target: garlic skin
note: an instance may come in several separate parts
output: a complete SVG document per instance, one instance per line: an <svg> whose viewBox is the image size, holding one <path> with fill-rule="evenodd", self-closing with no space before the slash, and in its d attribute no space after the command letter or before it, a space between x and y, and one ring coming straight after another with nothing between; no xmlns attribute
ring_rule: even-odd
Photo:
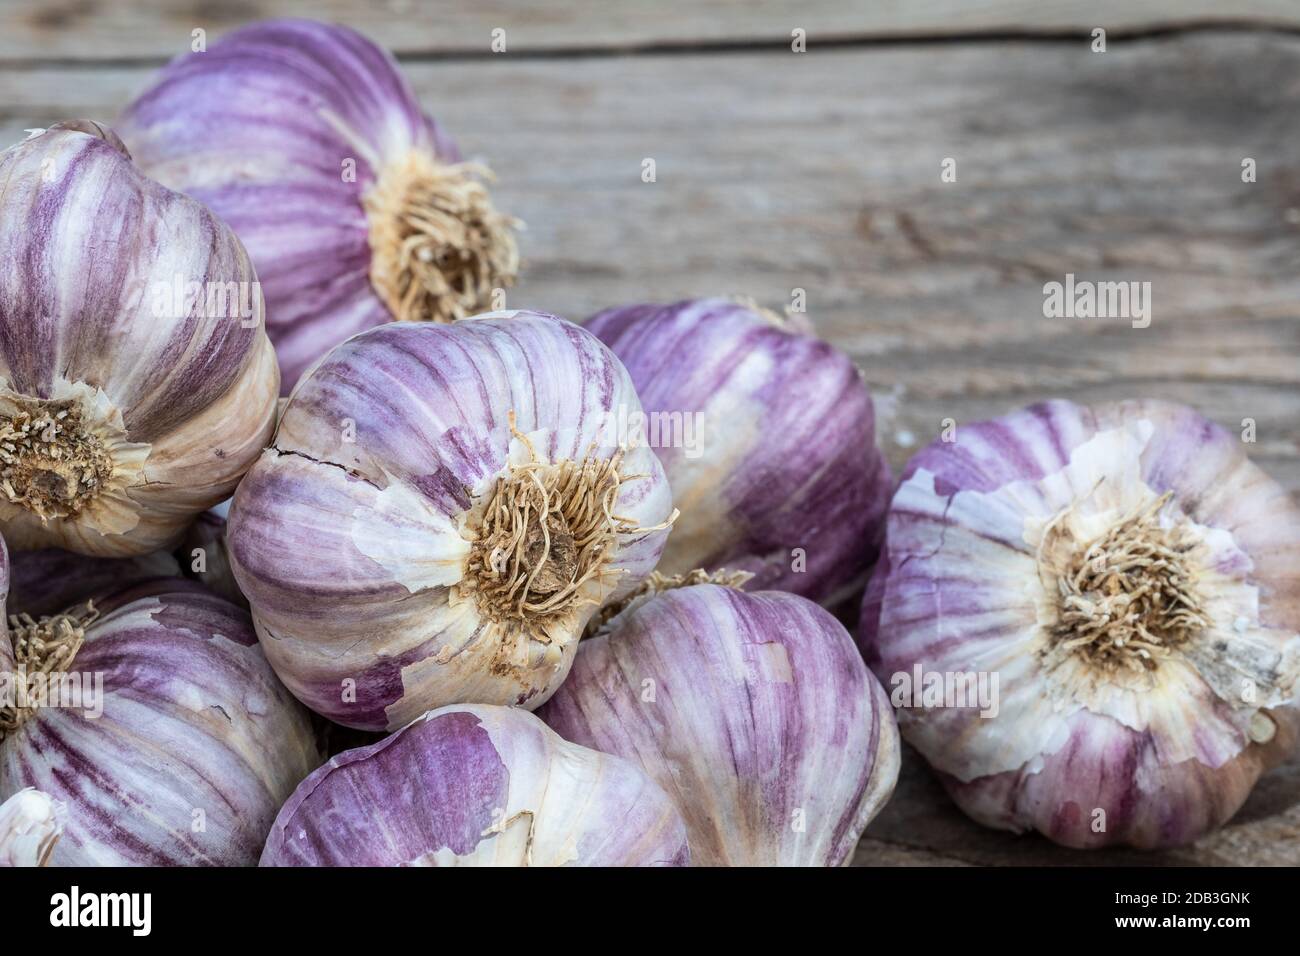
<svg viewBox="0 0 1300 956"><path fill-rule="evenodd" d="M1300 653L1300 516L1284 489L1248 460L1238 438L1186 407L1155 401L1130 401L1088 408L1056 400L986 422L958 426L955 442L935 442L912 459L889 512L886 553L864 600L860 638L867 661L887 688L914 671L997 675L997 714L980 718L980 707L942 706L899 709L901 732L931 763L962 810L984 825L1016 831L1035 829L1062 845L1159 847L1188 843L1231 818L1262 774L1294 749Z"/></svg>
<svg viewBox="0 0 1300 956"><path fill-rule="evenodd" d="M14 696L13 672L6 674L13 706L0 706L0 801L32 786L68 807L64 833L49 859L54 866L197 865L243 866L255 864L276 812L298 783L322 761L307 713L276 680L261 651L246 614L191 582L174 580L132 586L94 605L37 625L23 618L11 632L32 671L44 663L78 684L79 695L64 694L63 705L30 706L31 700ZM61 660L58 645L41 647L33 638L57 638L63 644Z"/></svg>
<svg viewBox="0 0 1300 956"><path fill-rule="evenodd" d="M11 577L7 613L25 613L35 617L55 615L89 599L99 599L130 585L158 578L179 577L181 573L176 557L164 551L128 558L93 558L58 549L44 549L36 551L17 552L11 556Z"/></svg>
<svg viewBox="0 0 1300 956"><path fill-rule="evenodd" d="M480 311L491 303L493 290L511 285L519 266L512 219L496 212L484 183L491 175L479 165L463 162L453 141L422 109L389 53L347 27L305 20L262 21L231 32L206 50L179 57L125 111L118 128L142 168L167 185L197 197L230 223L247 247L264 285L269 330L279 357L285 395L314 360L354 333L394 320L452 321Z"/></svg>
<svg viewBox="0 0 1300 956"><path fill-rule="evenodd" d="M236 579L249 601L268 658L287 687L314 711L351 728L393 731L433 707L465 702L539 706L565 677L587 621L601 604L630 592L656 566L673 514L668 485L654 452L644 447L619 450L608 411L621 405L640 407L623 365L593 335L552 315L521 311L489 314L448 325L397 322L362 333L335 349L294 390L273 443L238 488L227 524L227 545ZM543 484L550 488L546 534L536 520Z"/></svg>
<svg viewBox="0 0 1300 956"><path fill-rule="evenodd" d="M171 545L196 513L227 497L270 436L278 378L273 350L262 326L262 302L251 263L234 234L205 207L143 176L111 131L84 120L50 128L0 154L0 332L7 346L0 352L0 528L14 551L56 547L102 558L146 554Z"/></svg>
<svg viewBox="0 0 1300 956"><path fill-rule="evenodd" d="M670 795L686 822L695 866L837 866L849 863L861 833L892 794L900 766L899 736L887 695L867 670L845 629L826 611L804 598L783 592L746 592L714 584L697 584L640 596L581 645L570 676L538 714L563 738L635 762Z"/></svg>
<svg viewBox="0 0 1300 956"><path fill-rule="evenodd" d="M47 864L55 846L63 831L66 818L66 807L42 792L28 787L0 804L0 868L13 867L39 867Z"/></svg>
<svg viewBox="0 0 1300 956"><path fill-rule="evenodd" d="M680 515L658 570L670 576L701 568L751 571L750 590L788 590L830 606L849 596L855 601L879 546L892 481L888 464L875 445L873 402L858 370L847 356L812 334L810 328L752 305L726 299L705 299L665 305L628 306L599 313L584 324L624 361L650 420L645 433L664 465Z"/></svg>
<svg viewBox="0 0 1300 956"><path fill-rule="evenodd" d="M339 754L307 778L285 804L275 822L261 859L261 866L683 866L690 862L684 823L666 794L642 772L623 760L564 741L530 713L518 709L484 705L456 705L429 712L378 743Z"/></svg>

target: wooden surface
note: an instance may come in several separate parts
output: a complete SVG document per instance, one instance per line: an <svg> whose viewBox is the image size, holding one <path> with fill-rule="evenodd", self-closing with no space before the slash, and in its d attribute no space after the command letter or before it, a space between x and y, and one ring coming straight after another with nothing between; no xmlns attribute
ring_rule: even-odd
<svg viewBox="0 0 1300 956"><path fill-rule="evenodd" d="M202 28L212 37L251 20L273 16L298 16L347 23L405 57L488 54L493 29L505 29L508 51L520 57L568 53L765 44L788 46L792 29L803 28L813 43L1002 34L1055 35L1101 26L1116 35L1168 30L1194 24L1298 27L1300 10L1294 0L861 0L619 0L429 2L423 0L171 0L0 0L0 62L164 60L189 47L191 31Z"/></svg>
<svg viewBox="0 0 1300 956"><path fill-rule="evenodd" d="M881 440L895 466L936 435L944 418L968 422L1053 395L1084 401L1148 395L1190 403L1233 430L1254 418L1259 435L1252 456L1296 493L1300 484L1300 36L1276 25L1300 21L1294 3L1236 3L1233 30L1181 29L1223 5L1206 3L1061 3L722 3L723 16L686 3L538 5L531 15L499 3L407 5L416 15L356 14L361 4L326 0L308 10L350 20L409 54L407 70L428 108L498 173L497 202L527 221L525 274L509 303L580 318L607 304L742 292L778 309L801 287L818 330L857 359L883 406ZM249 0L204 23L190 2L113 5L90 2L14 3L0 2L0 142L69 115L111 119L165 58L184 50L194 25L219 30L271 7ZM1160 854L1062 851L1039 839L985 831L956 812L911 752L897 794L863 840L859 863L1300 863L1300 762L1271 773L1232 825L1192 848ZM1121 319L1044 319L1042 285L1073 272L1079 279L1151 281L1154 317L1146 330ZM1085 30L1095 19L1111 29L1107 53L1091 53ZM508 53L487 54L485 30L507 28ZM809 29L808 53L788 51L791 26ZM1242 183L1241 161L1256 159L1258 182ZM944 158L957 162L957 183L939 181ZM640 181L644 158L656 160L657 182Z"/></svg>

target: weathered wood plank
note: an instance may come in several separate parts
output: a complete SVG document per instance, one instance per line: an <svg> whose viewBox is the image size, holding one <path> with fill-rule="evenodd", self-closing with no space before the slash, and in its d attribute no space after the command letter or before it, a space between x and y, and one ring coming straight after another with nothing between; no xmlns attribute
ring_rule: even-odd
<svg viewBox="0 0 1300 956"><path fill-rule="evenodd" d="M1262 779L1243 808L1227 826L1190 847L1159 851L1143 851L1124 848L1084 851L1061 848L1035 833L1019 835L984 828L965 817L949 800L918 754L908 746L904 753L903 771L895 794L866 832L852 863L856 866L924 865L1049 866L1189 866L1194 865L1249 866L1300 865L1300 759L1278 768Z"/></svg>
<svg viewBox="0 0 1300 956"><path fill-rule="evenodd" d="M1254 456L1294 491L1300 490L1300 236L1299 39L1267 34L1198 35L1111 44L1108 54L1091 54L1085 44L1018 42L781 53L776 51L572 60L509 60L412 64L408 70L429 108L499 172L499 203L527 220L525 276L510 301L577 318L619 302L738 292L778 306L803 287L820 332L852 353L887 406L883 442L897 466L949 416L960 423L1053 395L1089 401L1133 395L1188 401L1231 428L1252 417L1260 435ZM1071 863L1300 863L1300 763L1271 773L1234 824L1191 849L1163 853L1066 853L1035 837L1014 837L978 828L954 809L912 754L897 795L867 835L858 862ZM149 79L146 68L8 69L0 69L0 141L73 113L108 117ZM1150 281L1154 299L1151 327L1137 330L1123 320L1044 319L1042 285L1072 272L1081 278ZM1242 158L1258 161L1259 182L1241 182ZM940 162L957 159L957 182L940 182ZM640 181L645 157L657 162L657 182Z"/></svg>
<svg viewBox="0 0 1300 956"><path fill-rule="evenodd" d="M506 30L507 51L526 52L724 43L789 43L792 28L806 29L810 43L849 38L881 38L1000 33L1055 33L1104 27L1115 34L1192 23L1247 23L1293 27L1300 25L1300 11L1291 0L1238 0L1230 6L1216 0L1099 0L1086 4L1065 0L915 0L882 3L865 0L732 0L703 4L682 0L643 0L613 4L599 0L570 0L562 5L540 0L476 0L472 3L417 0L241 0L221 3L169 0L0 0L0 61L138 59L163 60L190 49L191 31L204 28L210 39L244 22L269 16L299 16L347 23L402 54L489 55L493 29Z"/></svg>

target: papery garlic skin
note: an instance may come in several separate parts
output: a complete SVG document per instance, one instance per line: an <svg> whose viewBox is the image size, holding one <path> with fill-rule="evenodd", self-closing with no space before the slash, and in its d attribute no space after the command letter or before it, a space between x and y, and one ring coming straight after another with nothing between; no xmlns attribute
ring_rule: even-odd
<svg viewBox="0 0 1300 956"><path fill-rule="evenodd" d="M315 359L352 334L398 318L450 321L488 308L493 290L511 284L519 264L510 220L496 212L482 182L486 171L462 161L452 140L422 109L391 55L348 27L303 20L269 20L237 29L205 50L176 58L124 113L118 128L142 167L165 184L197 197L230 223L251 252L266 294L268 326L280 360L285 394Z"/></svg>
<svg viewBox="0 0 1300 956"><path fill-rule="evenodd" d="M789 590L830 606L860 589L878 550L891 483L890 469L875 444L873 403L859 371L848 357L801 326L750 305L726 299L707 299L664 305L629 306L601 312L584 323L626 364L645 410L652 417L645 430L665 468L680 515L658 570L671 576L698 568L742 570L755 574L748 588Z"/></svg>
<svg viewBox="0 0 1300 956"><path fill-rule="evenodd" d="M847 864L865 827L891 796L900 769L900 740L887 695L863 665L848 633L828 612L804 598L783 592L749 592L703 583L637 599L582 644L568 679L538 714L565 739L625 758L643 768L672 798L685 820L695 866L834 866Z"/></svg>
<svg viewBox="0 0 1300 956"><path fill-rule="evenodd" d="M50 859L51 865L255 865L275 814L293 789L321 760L308 714L277 681L262 653L246 613L190 582L178 580L133 586L95 605L99 617L74 619L84 638L66 673L77 680L81 694L62 699L80 706L42 706L26 712L19 726L0 739L0 800L33 786L68 807L65 830Z"/></svg>
<svg viewBox="0 0 1300 956"><path fill-rule="evenodd" d="M1185 407L1154 401L1123 402L1088 408L1057 400L987 422L958 426L955 442L936 442L913 458L890 508L885 556L864 599L860 638L871 668L889 688L913 672L997 674L999 687L996 715L981 719L979 707L924 707L899 710L902 734L935 766L958 805L985 825L1018 831L1034 829L1069 847L1186 844L1229 819L1243 803L1260 774L1294 748L1300 656L1300 516L1284 489L1248 460L1238 438ZM1188 597L1154 604L1120 594L1172 595L1175 586ZM1148 638L1132 637L1132 622L1142 623Z"/></svg>
<svg viewBox="0 0 1300 956"><path fill-rule="evenodd" d="M0 350L0 527L13 550L57 547L103 558L147 554L173 543L194 515L227 496L270 437L278 379L272 347L262 327L262 300L251 264L235 235L204 206L149 179L136 168L109 130L81 121L53 128L0 153Z"/></svg>
<svg viewBox="0 0 1300 956"><path fill-rule="evenodd" d="M42 792L28 787L0 803L0 868L13 867L37 867L46 865L63 830L66 818L66 807Z"/></svg>
<svg viewBox="0 0 1300 956"><path fill-rule="evenodd" d="M684 823L666 794L642 772L623 760L564 741L530 713L519 709L481 705L456 705L432 711L378 743L339 754L307 778L280 811L261 858L261 866L682 866L690 862Z"/></svg>
<svg viewBox="0 0 1300 956"><path fill-rule="evenodd" d="M618 450L608 411L619 406L640 407L625 369L593 335L554 316L520 311L485 315L450 325L399 323L373 329L334 349L294 391L271 446L238 488L227 525L227 544L238 584L248 597L268 658L286 685L313 710L349 727L395 730L432 707L468 701L538 707L566 675L583 629L598 606L633 589L656 565L672 516L671 496L658 459L647 447ZM539 537L523 564L490 545L485 508L501 489L579 462L616 471L583 514L600 519L592 543L566 568L558 532L549 551ZM584 578L579 589L546 616L530 614L525 626L482 603L483 587L515 576L524 565L532 573ZM525 593L542 594L541 579Z"/></svg>

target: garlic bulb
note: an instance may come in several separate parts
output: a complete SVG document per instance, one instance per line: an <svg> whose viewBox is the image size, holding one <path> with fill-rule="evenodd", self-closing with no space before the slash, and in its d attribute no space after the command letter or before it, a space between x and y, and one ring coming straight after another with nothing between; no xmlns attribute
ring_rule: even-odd
<svg viewBox="0 0 1300 956"><path fill-rule="evenodd" d="M38 790L27 788L0 804L0 867L34 867L46 865L63 830L66 817L66 807Z"/></svg>
<svg viewBox="0 0 1300 956"><path fill-rule="evenodd" d="M229 222L248 248L265 289L268 326L280 360L285 394L315 359L352 334L395 319L448 322L482 310L492 301L494 289L510 285L519 266L511 219L496 212L485 185L486 169L463 161L447 133L422 112L413 92L389 54L347 27L302 20L274 20L243 27L203 51L177 58L125 112L118 128L142 167L165 184L197 197Z"/></svg>
<svg viewBox="0 0 1300 956"><path fill-rule="evenodd" d="M55 615L87 600L101 598L126 586L161 577L179 577L181 572L175 556L164 551L128 558L94 558L52 548L35 551L17 552L10 556L11 574L8 608L10 614L25 613L33 617Z"/></svg>
<svg viewBox="0 0 1300 956"><path fill-rule="evenodd" d="M278 808L320 760L308 715L276 680L262 655L246 613L188 581L174 580L134 586L104 600L51 618L16 617L10 630L17 664L0 678L0 800L33 786L68 807L64 834L51 855L53 865L254 865Z"/></svg>
<svg viewBox="0 0 1300 956"><path fill-rule="evenodd" d="M699 573L674 580L659 579L581 645L570 676L538 714L565 739L635 762L668 793L685 818L693 862L698 865L846 865L861 834L892 793L899 772L900 744L888 697L863 665L848 633L829 613L806 599L783 592L746 592L712 583L691 584L708 577Z"/></svg>
<svg viewBox="0 0 1300 956"><path fill-rule="evenodd" d="M285 804L273 826L260 863L264 866L676 866L690 862L684 823L665 793L631 763L562 740L532 714L512 707L460 705L431 711L382 741L335 757L308 777Z"/></svg>
<svg viewBox="0 0 1300 956"><path fill-rule="evenodd" d="M1165 846L1189 842L1233 816L1262 772L1294 746L1300 655L1300 515L1284 490L1247 459L1239 439L1186 408L1150 400L1087 408L1057 400L988 422L958 426L954 442L937 442L915 456L891 505L887 552L864 601L861 639L871 667L894 693L903 734L936 769L961 809L985 825L1019 831L1033 828L1068 846Z"/></svg>
<svg viewBox="0 0 1300 956"><path fill-rule="evenodd" d="M640 406L623 366L593 335L552 315L497 312L450 325L398 323L369 330L335 349L298 385L283 414L274 442L240 485L228 519L227 542L235 575L249 601L268 658L286 685L312 709L338 723L368 730L396 729L430 708L464 702L539 706L566 675L583 628L598 606L634 588L656 565L672 514L669 488L652 450L617 447L611 409Z"/></svg>
<svg viewBox="0 0 1300 956"><path fill-rule="evenodd" d="M859 592L878 549L891 482L889 467L875 445L873 403L860 374L849 358L796 322L732 300L708 299L663 306L631 306L601 312L584 324L625 362L646 413L644 422L625 414L621 420L630 431L641 431L662 460L680 515L658 570L667 575L724 567L754 573L750 588L789 590L829 605Z"/></svg>
<svg viewBox="0 0 1300 956"><path fill-rule="evenodd" d="M261 326L262 303L252 268L236 236L198 202L157 185L139 172L110 130L80 120L52 128L0 154L0 333L7 344L0 358L0 529L14 550L56 547L106 557L146 554L171 544L197 512L226 497L270 436L278 379L272 347Z"/></svg>

